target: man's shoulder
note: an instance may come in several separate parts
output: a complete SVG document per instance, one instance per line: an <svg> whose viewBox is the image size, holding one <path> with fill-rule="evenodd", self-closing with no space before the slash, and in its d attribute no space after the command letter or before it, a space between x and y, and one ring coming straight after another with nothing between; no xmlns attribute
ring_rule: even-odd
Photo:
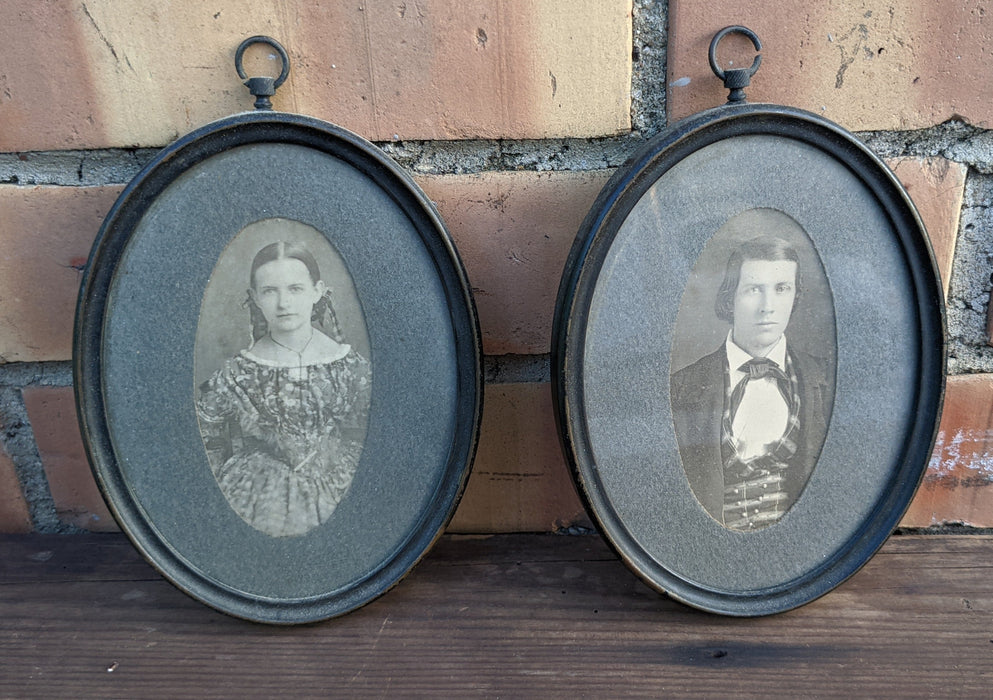
<svg viewBox="0 0 993 700"><path fill-rule="evenodd" d="M685 377L697 375L704 373L708 374L717 369L723 371L725 359L725 351L723 345L714 351L700 358L694 362L673 373L673 377Z"/></svg>
<svg viewBox="0 0 993 700"><path fill-rule="evenodd" d="M796 366L798 374L802 376L808 381L818 383L828 383L833 375L830 359L822 356L809 353L794 348L790 348L789 352Z"/></svg>
<svg viewBox="0 0 993 700"><path fill-rule="evenodd" d="M725 353L723 345L713 352L700 358L691 364L673 373L671 383L673 395L680 398L688 393L698 394L703 387L714 385L718 382L723 383Z"/></svg>

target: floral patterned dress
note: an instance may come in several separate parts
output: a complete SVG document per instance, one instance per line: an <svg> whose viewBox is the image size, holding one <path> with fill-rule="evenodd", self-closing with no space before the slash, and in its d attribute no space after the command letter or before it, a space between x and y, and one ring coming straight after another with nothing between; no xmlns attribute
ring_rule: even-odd
<svg viewBox="0 0 993 700"><path fill-rule="evenodd" d="M303 535L329 518L351 484L363 446L371 385L370 362L344 345L339 356L316 364L287 366L254 356L248 349L228 361L200 389L196 412L212 472L229 505L252 527L274 537Z"/></svg>

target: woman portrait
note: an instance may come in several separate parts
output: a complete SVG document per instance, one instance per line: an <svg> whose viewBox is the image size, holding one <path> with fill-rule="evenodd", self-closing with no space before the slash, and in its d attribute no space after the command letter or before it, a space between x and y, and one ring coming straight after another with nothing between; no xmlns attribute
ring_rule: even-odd
<svg viewBox="0 0 993 700"><path fill-rule="evenodd" d="M304 535L329 519L352 483L363 447L371 387L371 370L367 338L353 285L340 258L320 232L298 222L275 219L251 225L239 233L221 256L203 299L196 346L196 412L211 471L229 506L250 526L274 538ZM330 260L322 267L336 267L334 276L325 276L315 252ZM335 304L349 307L342 324Z"/></svg>

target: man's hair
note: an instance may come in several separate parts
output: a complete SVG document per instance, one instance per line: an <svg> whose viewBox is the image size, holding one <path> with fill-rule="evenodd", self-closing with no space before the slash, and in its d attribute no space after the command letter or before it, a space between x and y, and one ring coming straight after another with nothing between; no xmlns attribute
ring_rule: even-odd
<svg viewBox="0 0 993 700"><path fill-rule="evenodd" d="M792 261L797 264L796 281L795 280L796 295L794 301L794 309L802 289L799 257L794 247L782 239L768 235L763 235L741 243L730 255L728 259L723 280L716 297L715 308L716 315L722 320L729 323L733 322L734 301L740 277L741 266L746 260L769 261Z"/></svg>

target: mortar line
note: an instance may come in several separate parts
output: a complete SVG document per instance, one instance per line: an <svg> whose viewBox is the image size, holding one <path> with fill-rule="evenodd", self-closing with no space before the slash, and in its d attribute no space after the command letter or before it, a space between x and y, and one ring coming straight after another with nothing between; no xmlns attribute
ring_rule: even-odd
<svg viewBox="0 0 993 700"><path fill-rule="evenodd" d="M0 434L0 445L11 460L25 500L34 532L56 534L77 534L84 530L60 520L23 397L23 389L32 386L67 386L71 378L68 363L45 362L41 363L14 363L0 366L0 419L2 430Z"/></svg>

